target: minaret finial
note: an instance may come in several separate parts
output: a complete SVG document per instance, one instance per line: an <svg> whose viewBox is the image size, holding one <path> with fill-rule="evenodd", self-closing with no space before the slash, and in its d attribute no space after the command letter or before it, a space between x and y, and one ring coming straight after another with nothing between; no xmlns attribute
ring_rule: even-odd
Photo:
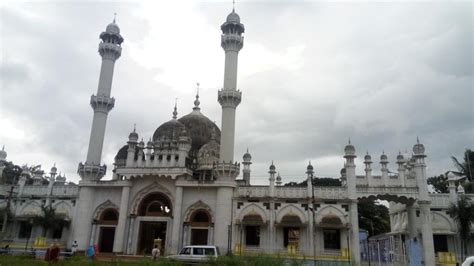
<svg viewBox="0 0 474 266"><path fill-rule="evenodd" d="M133 132L136 133L136 123L134 123Z"/></svg>
<svg viewBox="0 0 474 266"><path fill-rule="evenodd" d="M193 109L194 110L200 110L199 104L200 106L199 95L199 88L200 84L199 82L195 83L197 84L197 88L196 99L195 98L194 105L195 105Z"/></svg>
<svg viewBox="0 0 474 266"><path fill-rule="evenodd" d="M117 13L115 11L114 16L113 23L116 23L116 17Z"/></svg>
<svg viewBox="0 0 474 266"><path fill-rule="evenodd" d="M349 144L351 144L351 140L349 136L348 143Z"/></svg>
<svg viewBox="0 0 474 266"><path fill-rule="evenodd" d="M417 144L419 144L420 143L419 138L417 135Z"/></svg>
<svg viewBox="0 0 474 266"><path fill-rule="evenodd" d="M248 146L246 152L249 153L249 151Z"/></svg>
<svg viewBox="0 0 474 266"><path fill-rule="evenodd" d="M233 10L231 11L235 12L235 0L232 1L233 5Z"/></svg>
<svg viewBox="0 0 474 266"><path fill-rule="evenodd" d="M177 110L177 98L175 98L175 103L174 110L172 114L173 114L173 119L177 119L177 113L178 115Z"/></svg>
<svg viewBox="0 0 474 266"><path fill-rule="evenodd" d="M5 145L2 145L2 151L4 151Z"/></svg>

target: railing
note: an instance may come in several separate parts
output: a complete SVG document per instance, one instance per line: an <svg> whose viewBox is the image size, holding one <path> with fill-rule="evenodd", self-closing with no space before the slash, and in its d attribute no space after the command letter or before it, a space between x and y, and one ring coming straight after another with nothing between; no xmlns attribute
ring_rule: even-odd
<svg viewBox="0 0 474 266"><path fill-rule="evenodd" d="M80 195L79 194L79 187L77 186L53 186L52 195L55 196L72 196L72 197Z"/></svg>
<svg viewBox="0 0 474 266"><path fill-rule="evenodd" d="M275 187L275 195L276 197L285 198L303 198L307 197L307 188L305 187Z"/></svg>
<svg viewBox="0 0 474 266"><path fill-rule="evenodd" d="M251 198L258 197L268 197L269 195L269 187L267 186L251 186L249 187L239 187L238 190L238 197L253 197Z"/></svg>
<svg viewBox="0 0 474 266"><path fill-rule="evenodd" d="M347 197L346 188L344 187L314 187L314 193L316 198L327 199L342 199Z"/></svg>
<svg viewBox="0 0 474 266"><path fill-rule="evenodd" d="M31 186L25 185L23 189L23 193L21 194L25 195L46 196L48 193L48 186L39 186L33 185Z"/></svg>

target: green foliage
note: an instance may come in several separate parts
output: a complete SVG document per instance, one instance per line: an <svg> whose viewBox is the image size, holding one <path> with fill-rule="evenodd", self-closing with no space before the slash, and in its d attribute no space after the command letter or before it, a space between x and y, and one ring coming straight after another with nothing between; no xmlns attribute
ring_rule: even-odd
<svg viewBox="0 0 474 266"><path fill-rule="evenodd" d="M470 182L474 182L474 152L470 149L466 149L464 153L463 160L461 161L456 158L457 157L451 156L451 157L453 161L454 165L458 170L457 174L459 175L466 176L468 181Z"/></svg>
<svg viewBox="0 0 474 266"><path fill-rule="evenodd" d="M325 177L314 177L313 180L313 186L326 187L341 186L341 181L340 179ZM307 185L307 180L305 180L299 183L295 182L290 182L283 185L285 186L289 186L306 187Z"/></svg>
<svg viewBox="0 0 474 266"><path fill-rule="evenodd" d="M43 229L43 236L46 236L47 231L50 229L58 229L64 226L69 226L70 221L66 220L64 216L56 214L55 209L50 206L43 206L45 205L41 206L41 207L43 214L44 215L40 215L33 217L33 224L41 226Z"/></svg>
<svg viewBox="0 0 474 266"><path fill-rule="evenodd" d="M6 162L5 165L2 175L1 183L6 184L15 184L17 183L22 172L22 168L20 166L16 165L11 162Z"/></svg>
<svg viewBox="0 0 474 266"><path fill-rule="evenodd" d="M390 231L390 222L389 211L387 207L383 205L374 203L376 202L372 200L371 201L359 202L358 206L359 222L359 227L368 231L370 236L372 236L388 232Z"/></svg>
<svg viewBox="0 0 474 266"><path fill-rule="evenodd" d="M461 248L462 252L462 256L467 253L467 246L470 236L471 224L474 223L474 204L470 202L470 198L465 196L461 196L455 204L451 203L450 208L449 206L448 212L457 224L458 228L458 233L461 240L461 245L465 248Z"/></svg>
<svg viewBox="0 0 474 266"><path fill-rule="evenodd" d="M440 193L449 193L448 182L448 180L447 175L438 175L440 176L436 176L428 178L427 181L428 184L433 186L435 192Z"/></svg>

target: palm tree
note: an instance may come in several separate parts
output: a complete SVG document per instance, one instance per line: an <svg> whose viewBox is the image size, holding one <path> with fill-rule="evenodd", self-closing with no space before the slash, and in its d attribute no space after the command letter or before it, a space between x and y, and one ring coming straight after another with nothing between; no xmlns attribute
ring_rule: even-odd
<svg viewBox="0 0 474 266"><path fill-rule="evenodd" d="M458 160L456 157L452 156L451 157L453 161L455 166L458 170L457 174L459 175L466 176L469 182L474 182L474 151L470 150L471 149L467 149L464 153L463 161Z"/></svg>
<svg viewBox="0 0 474 266"><path fill-rule="evenodd" d="M64 226L68 226L70 222L64 215L56 214L55 209L50 206L43 206L45 205L41 206L41 207L43 214L44 215L38 215L34 217L33 218L33 224L41 226L43 230L42 232L42 236L45 237L49 229L58 229L63 227Z"/></svg>
<svg viewBox="0 0 474 266"><path fill-rule="evenodd" d="M470 202L470 198L465 196L461 196L456 203L451 203L448 211L453 219L454 219L458 226L458 233L460 237L461 241L461 260L463 260L464 256L467 252L467 247L470 237L471 231L470 233L472 223L474 223L474 204Z"/></svg>

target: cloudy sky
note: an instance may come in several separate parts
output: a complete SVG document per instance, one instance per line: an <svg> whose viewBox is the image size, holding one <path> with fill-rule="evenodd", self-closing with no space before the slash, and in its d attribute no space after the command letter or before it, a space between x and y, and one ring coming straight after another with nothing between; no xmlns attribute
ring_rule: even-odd
<svg viewBox="0 0 474 266"><path fill-rule="evenodd" d="M239 55L238 87L243 91L243 100L237 110L235 154L239 161L248 146L253 158L252 173L253 183L266 184L268 167L273 159L284 181L302 181L308 160L312 160L317 176L338 176L343 163L343 149L350 136L359 156L357 172L363 174L361 158L369 150L375 162L373 174L379 173L378 159L383 150L389 157L391 170L396 172L395 157L399 151L410 151L418 135L426 147L428 175L439 174L453 168L450 155L461 156L465 148L474 148L473 41L473 5L471 1L369 2L337 2L289 1L237 1L236 8L246 29L244 46ZM54 162L70 181L78 181L77 164L85 160L92 118L89 96L96 93L101 60L97 50L99 35L117 12L117 22L125 39L122 56L116 64L112 93L116 100L115 108L109 114L102 161L111 167L117 150L125 143L135 122L140 136L147 140L160 124L170 119L176 97L180 116L191 112L196 88L196 82L200 82L201 111L221 126L221 113L216 94L223 84L224 53L220 46L220 26L232 8L231 1L168 1L148 2L62 1L9 1L1 3L0 24L1 73L0 110L0 144L5 144L9 159L18 164L41 164L48 170Z"/></svg>

